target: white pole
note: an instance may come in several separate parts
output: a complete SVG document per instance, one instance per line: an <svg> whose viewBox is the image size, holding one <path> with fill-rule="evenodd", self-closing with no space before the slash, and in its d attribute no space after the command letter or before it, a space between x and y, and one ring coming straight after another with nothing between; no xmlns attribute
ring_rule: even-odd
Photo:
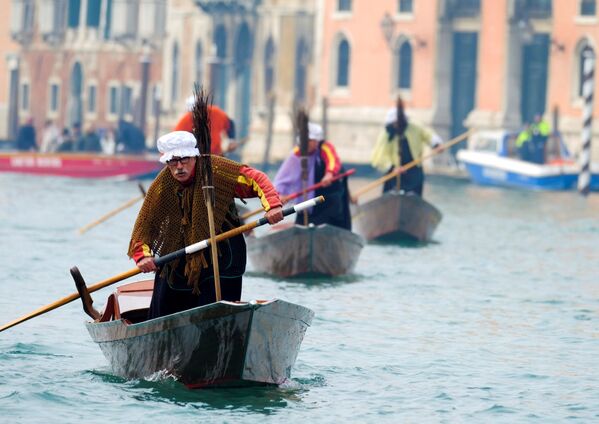
<svg viewBox="0 0 599 424"><path fill-rule="evenodd" d="M583 128L581 133L582 143L582 147L579 160L580 162L580 172L578 180L578 189L581 194L585 196L589 195L590 187L591 174L590 170L593 109L594 81L595 55L591 47L585 46L582 52L583 58L583 83L582 92L584 100L583 119Z"/></svg>

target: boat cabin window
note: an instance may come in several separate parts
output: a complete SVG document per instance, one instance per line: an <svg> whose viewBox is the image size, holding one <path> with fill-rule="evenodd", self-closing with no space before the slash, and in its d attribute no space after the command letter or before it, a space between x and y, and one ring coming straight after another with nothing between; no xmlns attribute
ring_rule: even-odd
<svg viewBox="0 0 599 424"><path fill-rule="evenodd" d="M484 136L484 135L477 138L474 145L474 150L479 151L496 153L497 149L497 139L492 136Z"/></svg>

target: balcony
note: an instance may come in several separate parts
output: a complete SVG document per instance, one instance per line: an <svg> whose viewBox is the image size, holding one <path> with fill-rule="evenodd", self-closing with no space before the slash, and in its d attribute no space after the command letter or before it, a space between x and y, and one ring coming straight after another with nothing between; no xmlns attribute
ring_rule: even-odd
<svg viewBox="0 0 599 424"><path fill-rule="evenodd" d="M515 16L520 17L532 19L550 19L552 16L552 0L517 0L515 6Z"/></svg>
<svg viewBox="0 0 599 424"><path fill-rule="evenodd" d="M138 35L141 39L149 41L162 39L165 35L166 21L166 0L140 0Z"/></svg>
<svg viewBox="0 0 599 424"><path fill-rule="evenodd" d="M233 14L242 14L254 12L261 3L261 0L194 0L195 4L208 14L218 14L222 13Z"/></svg>
<svg viewBox="0 0 599 424"><path fill-rule="evenodd" d="M446 4L446 18L474 18L480 16L480 0L448 0Z"/></svg>
<svg viewBox="0 0 599 424"><path fill-rule="evenodd" d="M17 42L21 44L28 44L31 40L33 36L34 1L35 0L12 0L12 12L10 26L10 33L12 38Z"/></svg>
<svg viewBox="0 0 599 424"><path fill-rule="evenodd" d="M47 44L57 44L63 40L66 30L66 22L67 0L41 0L39 4L40 7L38 15L38 26L40 34Z"/></svg>

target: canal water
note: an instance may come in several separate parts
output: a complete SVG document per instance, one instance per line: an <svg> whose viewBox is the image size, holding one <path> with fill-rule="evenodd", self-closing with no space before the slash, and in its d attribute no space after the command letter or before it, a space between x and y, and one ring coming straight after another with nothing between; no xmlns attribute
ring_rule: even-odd
<svg viewBox="0 0 599 424"><path fill-rule="evenodd" d="M244 281L243 299L280 298L312 308L317 314L305 337L291 380L280 388L191 390L168 378L127 381L111 375L100 349L92 342L83 325L86 317L77 301L0 333L0 421L13 423L142 422L311 422L532 422L599 422L599 194L584 199L575 193L541 193L480 187L461 181L430 178L424 196L444 213L432 244L367 244L353 276L317 281L271 279L250 269ZM81 236L76 230L139 194L135 182L106 182L0 175L0 325L76 291L68 271L75 264L90 284L133 268L126 251L137 205ZM102 306L111 288L93 294L97 306Z"/></svg>

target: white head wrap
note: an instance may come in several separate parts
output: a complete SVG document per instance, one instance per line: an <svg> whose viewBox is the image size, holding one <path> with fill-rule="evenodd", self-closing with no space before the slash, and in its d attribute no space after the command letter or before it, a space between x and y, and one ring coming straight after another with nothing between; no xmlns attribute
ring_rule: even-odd
<svg viewBox="0 0 599 424"><path fill-rule="evenodd" d="M199 156L199 151L196 145L196 140L192 133L185 131L174 131L161 136L157 141L157 148L162 155L159 159L161 163L165 163L175 157L186 157Z"/></svg>
<svg viewBox="0 0 599 424"><path fill-rule="evenodd" d="M392 108L387 111L385 119L385 125L387 125L397 121L397 108Z"/></svg>
<svg viewBox="0 0 599 424"><path fill-rule="evenodd" d="M321 141L324 140L324 134L323 130L321 126L315 123L309 122L308 125L308 138L311 140Z"/></svg>

